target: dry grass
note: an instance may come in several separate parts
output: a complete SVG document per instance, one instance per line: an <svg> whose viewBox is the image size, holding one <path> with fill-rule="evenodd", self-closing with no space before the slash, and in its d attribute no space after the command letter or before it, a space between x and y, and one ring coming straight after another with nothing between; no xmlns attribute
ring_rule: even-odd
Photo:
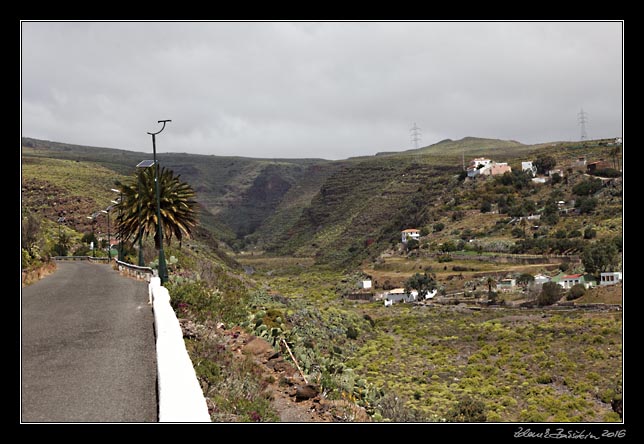
<svg viewBox="0 0 644 444"><path fill-rule="evenodd" d="M623 304L623 287L621 283L608 286L600 286L588 290L584 296L574 302L579 304L592 303L619 304Z"/></svg>

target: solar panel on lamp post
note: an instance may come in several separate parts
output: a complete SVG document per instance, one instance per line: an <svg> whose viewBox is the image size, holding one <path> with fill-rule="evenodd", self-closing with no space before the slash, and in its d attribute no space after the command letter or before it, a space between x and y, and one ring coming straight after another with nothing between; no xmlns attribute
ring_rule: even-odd
<svg viewBox="0 0 644 444"><path fill-rule="evenodd" d="M163 230L160 207L159 180L159 166L156 160L156 147L155 136L163 131L167 122L171 122L171 120L160 120L157 122L163 124L162 129L154 133L148 132L148 134L152 136L153 152L154 168L155 175L154 180L155 186L158 232L159 250L159 260L158 267L161 284L167 282L168 276L167 268L163 246Z"/></svg>
<svg viewBox="0 0 644 444"><path fill-rule="evenodd" d="M139 253L138 256L138 266L144 266L145 264L143 254L142 244L143 228L141 222L141 178L138 174L138 192L137 205L139 225L138 244ZM142 169L151 167L155 164L155 160L143 160L136 165L136 168L140 168Z"/></svg>

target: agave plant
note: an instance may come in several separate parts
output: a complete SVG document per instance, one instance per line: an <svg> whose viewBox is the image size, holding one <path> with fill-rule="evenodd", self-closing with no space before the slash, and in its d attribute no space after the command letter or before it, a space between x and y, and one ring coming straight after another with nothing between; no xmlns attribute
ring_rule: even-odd
<svg viewBox="0 0 644 444"><path fill-rule="evenodd" d="M159 240L156 199L153 168L139 169L129 183L116 183L122 193L122 201L118 204L120 208L120 214L117 218L117 225L124 240L131 240L136 243L140 237L147 238L151 233L154 237L156 249L159 249ZM159 175L160 211L164 237L169 243L175 237L181 242L185 235L189 237L197 222L195 194L189 184L180 181L179 176L175 176L171 170L161 167Z"/></svg>

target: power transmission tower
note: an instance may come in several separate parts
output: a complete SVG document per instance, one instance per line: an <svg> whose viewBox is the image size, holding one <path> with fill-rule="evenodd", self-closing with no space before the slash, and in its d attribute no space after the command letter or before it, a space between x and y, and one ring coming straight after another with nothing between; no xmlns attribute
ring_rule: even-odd
<svg viewBox="0 0 644 444"><path fill-rule="evenodd" d="M582 141L587 139L586 127L587 117L587 113L583 111L583 107L580 112L578 114L578 124L580 125L581 129L581 139Z"/></svg>
<svg viewBox="0 0 644 444"><path fill-rule="evenodd" d="M418 143L420 140L421 135L420 133L420 129L414 121L414 124L410 131L411 133L411 138L412 142L414 142L416 150L418 147Z"/></svg>

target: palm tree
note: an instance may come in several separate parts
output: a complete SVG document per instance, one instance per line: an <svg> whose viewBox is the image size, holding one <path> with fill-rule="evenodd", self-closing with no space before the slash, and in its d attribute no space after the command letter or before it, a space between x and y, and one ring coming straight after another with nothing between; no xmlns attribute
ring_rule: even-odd
<svg viewBox="0 0 644 444"><path fill-rule="evenodd" d="M138 241L140 237L146 237L153 233L156 247L159 250L159 239L155 189L153 168L139 169L129 183L117 183L122 193L121 211L116 223L125 241L133 237L132 242ZM171 170L161 167L159 175L160 210L162 221L164 239L170 242L173 236L181 242L184 236L189 237L197 222L195 194L190 185L179 180L179 176L175 176Z"/></svg>
<svg viewBox="0 0 644 444"><path fill-rule="evenodd" d="M494 277L490 276L488 276L486 280L486 283L488 287L488 293L490 296L492 292L492 288L496 288L496 281Z"/></svg>

